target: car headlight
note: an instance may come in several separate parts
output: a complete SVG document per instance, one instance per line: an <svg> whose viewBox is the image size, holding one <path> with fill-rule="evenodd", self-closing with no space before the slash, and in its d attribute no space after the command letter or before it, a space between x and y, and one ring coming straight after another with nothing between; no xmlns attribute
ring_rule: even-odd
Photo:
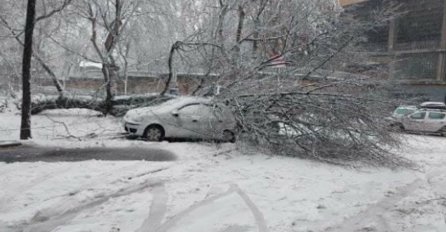
<svg viewBox="0 0 446 232"><path fill-rule="evenodd" d="M141 123L143 121L144 117L142 116L133 115L129 114L126 114L124 117L124 121L130 123Z"/></svg>
<svg viewBox="0 0 446 232"><path fill-rule="evenodd" d="M135 116L137 117L133 117L132 116L131 121L138 123L141 123L144 119L144 117L140 116Z"/></svg>

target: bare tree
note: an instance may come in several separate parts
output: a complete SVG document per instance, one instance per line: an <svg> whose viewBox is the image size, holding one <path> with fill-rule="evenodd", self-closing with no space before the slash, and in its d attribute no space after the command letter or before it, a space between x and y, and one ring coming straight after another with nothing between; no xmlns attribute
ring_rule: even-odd
<svg viewBox="0 0 446 232"><path fill-rule="evenodd" d="M31 85L30 81L31 77L31 63L33 48L33 34L35 22L35 18L36 0L28 0L26 19L25 32L25 37L23 57L22 70L22 89L23 93L22 100L22 110L21 129L20 138L24 140L31 138Z"/></svg>

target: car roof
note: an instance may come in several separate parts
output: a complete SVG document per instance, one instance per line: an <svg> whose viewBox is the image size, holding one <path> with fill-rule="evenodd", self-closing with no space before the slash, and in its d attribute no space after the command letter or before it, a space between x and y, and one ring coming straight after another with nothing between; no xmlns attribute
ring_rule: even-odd
<svg viewBox="0 0 446 232"><path fill-rule="evenodd" d="M397 109L403 109L401 108L408 109L416 109L418 108L414 105L400 105L402 106L398 106Z"/></svg>
<svg viewBox="0 0 446 232"><path fill-rule="evenodd" d="M432 102L424 102L419 105L422 106L426 106L433 105L442 106L446 106L446 104L443 102L436 102L430 101Z"/></svg>
<svg viewBox="0 0 446 232"><path fill-rule="evenodd" d="M165 102L158 106L161 107L172 107L174 108L189 104L199 103L206 104L211 102L211 99L209 98L197 97L188 96L186 97L182 96L184 97L178 97Z"/></svg>

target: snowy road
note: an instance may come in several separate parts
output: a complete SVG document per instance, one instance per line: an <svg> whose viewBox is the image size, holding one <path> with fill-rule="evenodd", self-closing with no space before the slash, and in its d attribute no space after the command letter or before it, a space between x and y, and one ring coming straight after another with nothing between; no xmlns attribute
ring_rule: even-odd
<svg viewBox="0 0 446 232"><path fill-rule="evenodd" d="M171 161L177 159L173 153L160 149L146 148L142 149L136 148L113 148L113 149L101 147L87 148L66 148L56 147L34 146L26 146L14 147L0 148L0 162L4 162L8 163L15 162L36 162L40 161L47 162L69 162L91 160L112 160L116 161L131 160L162 161Z"/></svg>
<svg viewBox="0 0 446 232"><path fill-rule="evenodd" d="M17 162L10 163L0 162L0 232L32 231L77 232L233 232L384 231L446 231L445 217L446 207L446 139L439 137L407 135L405 146L395 151L421 164L417 170L395 170L371 168L352 169L285 157L272 157L253 153L248 150L235 150L234 144L178 143L150 143L138 141L113 140L102 138L77 140L70 137L83 138L93 130L97 133L117 133L121 129L117 119L90 117L89 114L72 116L58 115L49 116L36 116L33 121L40 129L36 129L33 144L54 147L62 147L67 151L77 151L76 159L53 158L44 162L38 161L39 154L32 156L33 151L21 150L20 158L8 152ZM175 154L176 161L140 161L141 156L132 157L131 149L140 149L144 151L164 151ZM0 125L7 134L0 134L0 139L17 138L18 116L5 114L2 119L11 123ZM85 156L80 148L118 151L120 158L127 161L107 160L100 156ZM54 120L65 122L68 129L58 124L53 124ZM44 156L50 152L44 149Z"/></svg>
<svg viewBox="0 0 446 232"><path fill-rule="evenodd" d="M198 231L243 232L331 231L446 231L444 215L446 199L446 142L443 138L411 136L406 156L423 164L421 170L349 169L290 158L241 155L233 150L233 144L220 145L185 143L166 143L156 144L125 140L122 145L131 147L140 146L166 150L177 154L178 160L170 162L126 161L96 161L68 162L0 163L0 183L2 187L0 206L0 231L82 231L193 232Z"/></svg>

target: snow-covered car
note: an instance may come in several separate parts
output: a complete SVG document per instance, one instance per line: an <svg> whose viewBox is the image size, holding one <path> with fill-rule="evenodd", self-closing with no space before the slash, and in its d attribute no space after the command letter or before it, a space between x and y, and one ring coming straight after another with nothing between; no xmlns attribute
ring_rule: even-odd
<svg viewBox="0 0 446 232"><path fill-rule="evenodd" d="M390 127L393 128L401 129L401 122L402 118L406 117L406 116L411 114L418 110L417 106L411 105L403 105L398 107L393 111L393 112L391 116L386 118L385 119Z"/></svg>
<svg viewBox="0 0 446 232"><path fill-rule="evenodd" d="M442 102L424 102L416 106L414 105L403 105L396 108L390 117L385 118L388 124L391 128L397 129L401 129L403 128L402 123L402 119L406 118L409 115L419 110L430 110L428 109L437 110L446 110L446 104Z"/></svg>
<svg viewBox="0 0 446 232"><path fill-rule="evenodd" d="M163 103L159 105L135 109L128 111L124 118L124 126L126 131L130 134L138 136L151 141L160 141L166 138L180 138L221 140L234 142L235 138L236 121L232 113L225 105L212 103L212 99L195 97L179 97Z"/></svg>
<svg viewBox="0 0 446 232"><path fill-rule="evenodd" d="M403 118L402 119L399 125L402 130L412 131L415 132L434 133L439 134L446 137L446 110L430 109L420 109L409 115Z"/></svg>

